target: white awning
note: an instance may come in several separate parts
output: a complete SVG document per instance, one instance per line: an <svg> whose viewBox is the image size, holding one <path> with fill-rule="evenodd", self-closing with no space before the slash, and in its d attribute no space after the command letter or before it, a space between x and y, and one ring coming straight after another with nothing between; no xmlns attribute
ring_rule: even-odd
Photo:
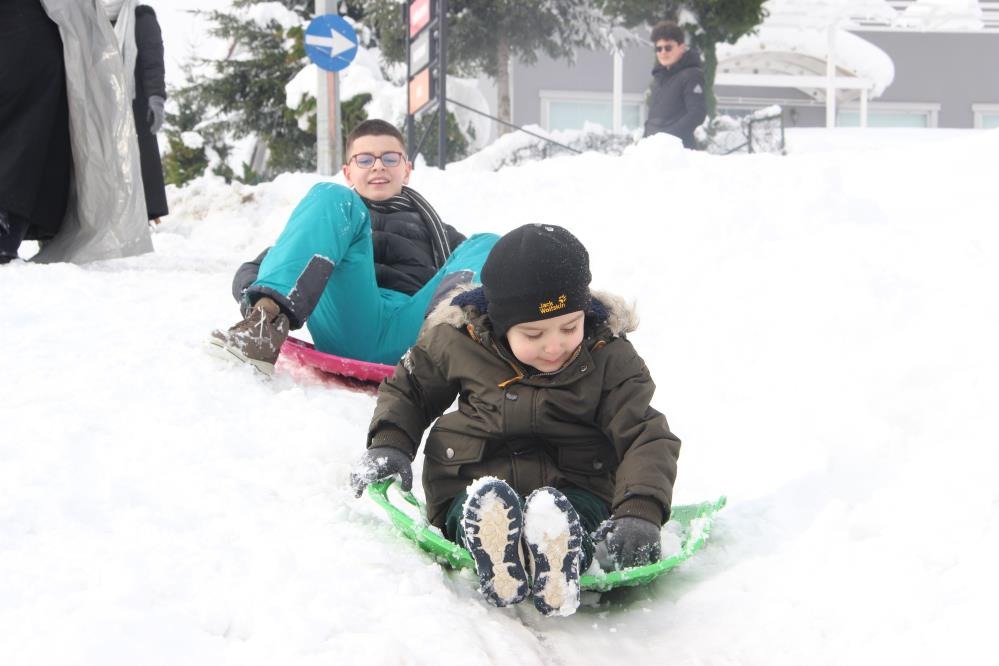
<svg viewBox="0 0 999 666"><path fill-rule="evenodd" d="M755 34L744 36L733 45L719 44L717 48L718 66L715 85L786 87L797 88L814 99L824 101L829 87L837 89L837 102L856 100L864 89L872 99L881 94L894 79L894 64L889 55L875 45L845 30L835 28L831 40L829 30L816 27L774 27L765 25ZM829 76L830 57L834 66L834 76Z"/></svg>

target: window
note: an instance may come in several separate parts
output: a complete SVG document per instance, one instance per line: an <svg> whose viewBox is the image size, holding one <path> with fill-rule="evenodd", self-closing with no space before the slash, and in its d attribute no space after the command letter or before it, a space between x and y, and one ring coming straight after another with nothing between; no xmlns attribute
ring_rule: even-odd
<svg viewBox="0 0 999 666"><path fill-rule="evenodd" d="M973 104L972 109L974 113L974 127L977 129L994 129L999 128L999 103L993 104Z"/></svg>
<svg viewBox="0 0 999 666"><path fill-rule="evenodd" d="M929 128L937 127L940 104L931 103L887 103L871 103L868 107L868 115L867 126L872 127ZM837 127L858 127L860 123L860 113L859 106L855 104L843 106L837 113Z"/></svg>
<svg viewBox="0 0 999 666"><path fill-rule="evenodd" d="M540 94L541 100L541 125L550 130L582 129L585 123L594 123L610 130L613 126L612 94L577 91L560 91L542 90ZM623 94L622 99L622 125L624 129L632 130L644 127L645 111L643 94Z"/></svg>

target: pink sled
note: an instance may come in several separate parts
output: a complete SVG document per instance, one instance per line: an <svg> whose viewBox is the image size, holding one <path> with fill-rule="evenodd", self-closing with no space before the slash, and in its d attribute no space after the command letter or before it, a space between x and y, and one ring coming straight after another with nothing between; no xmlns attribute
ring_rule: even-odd
<svg viewBox="0 0 999 666"><path fill-rule="evenodd" d="M281 356L294 360L301 364L315 368L323 372L377 384L394 373L395 367L390 365L370 362L333 355L316 350L313 344L290 336L284 343L281 349Z"/></svg>

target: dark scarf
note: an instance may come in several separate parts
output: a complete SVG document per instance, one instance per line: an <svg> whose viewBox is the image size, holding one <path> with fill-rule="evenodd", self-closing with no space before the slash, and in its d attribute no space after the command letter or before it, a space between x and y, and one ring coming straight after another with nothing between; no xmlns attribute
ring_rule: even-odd
<svg viewBox="0 0 999 666"><path fill-rule="evenodd" d="M403 186L401 193L386 200L380 201L374 201L361 197L369 209L385 214L401 211L416 211L429 229L435 264L435 268L439 269L446 261L451 254L452 250L448 240L447 229L438 214L424 197L409 187Z"/></svg>

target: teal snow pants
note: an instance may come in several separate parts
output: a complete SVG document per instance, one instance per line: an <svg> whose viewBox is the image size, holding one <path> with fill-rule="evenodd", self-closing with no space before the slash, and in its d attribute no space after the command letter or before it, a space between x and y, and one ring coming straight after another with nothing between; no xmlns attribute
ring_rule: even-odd
<svg viewBox="0 0 999 666"><path fill-rule="evenodd" d="M320 351L351 358L394 365L415 341L429 303L438 285L447 275L470 270L474 282L479 282L479 272L498 236L491 234L476 234L458 246L437 273L416 294L410 295L378 287L376 280L369 213L361 198L351 189L332 183L322 183L313 187L294 210L284 230L262 262L257 278L249 290L260 295L268 295L285 304L295 302L299 279L307 267L318 259L332 265L332 272L312 310L304 319L315 345Z"/></svg>

